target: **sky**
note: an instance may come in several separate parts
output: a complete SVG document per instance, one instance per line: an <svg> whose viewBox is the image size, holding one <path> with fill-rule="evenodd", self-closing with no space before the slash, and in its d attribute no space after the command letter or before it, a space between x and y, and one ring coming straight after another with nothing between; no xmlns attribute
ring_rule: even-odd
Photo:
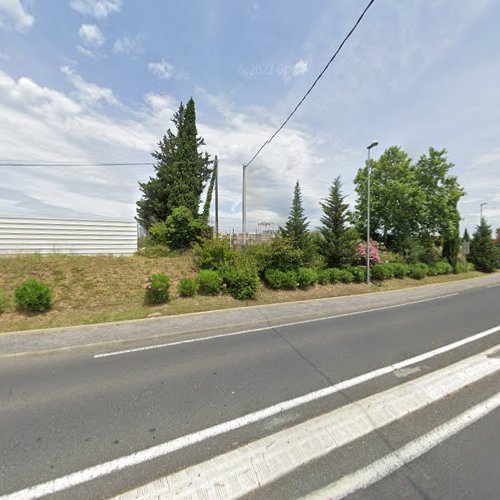
<svg viewBox="0 0 500 500"><path fill-rule="evenodd" d="M0 0L0 161L97 163L149 162L179 103L195 98L199 133L206 141L206 151L219 158L220 227L227 232L241 227L241 167L276 129L314 80L366 5L368 0L274 0L270 2L243 0L140 0ZM399 145L415 160L431 146L445 149L467 194L460 203L462 226L473 230L479 222L479 204L486 201L483 214L494 228L500 227L500 59L500 2L491 0L376 0L353 36L288 125L248 168L247 220L250 231L260 222L282 223L289 212L294 183L301 182L305 210L314 228L322 215L319 202L327 196L331 182L340 175L348 202L355 204L353 179L366 160L366 146L375 138L381 144L371 152L375 158L391 145ZM140 193L137 184L153 174L153 166L101 167L0 167L0 216L133 219Z"/></svg>

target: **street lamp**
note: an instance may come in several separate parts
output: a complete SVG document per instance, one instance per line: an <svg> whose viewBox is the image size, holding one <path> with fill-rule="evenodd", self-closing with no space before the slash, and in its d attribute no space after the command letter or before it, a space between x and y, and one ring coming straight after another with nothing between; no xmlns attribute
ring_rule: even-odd
<svg viewBox="0 0 500 500"><path fill-rule="evenodd" d="M483 206L487 205L488 203L486 202L484 202L480 204L480 223L482 223L483 217Z"/></svg>
<svg viewBox="0 0 500 500"><path fill-rule="evenodd" d="M379 144L378 141L373 141L367 146L368 154L367 168L368 170L367 195L367 238L366 242L367 246L366 253L366 281L367 285L371 285L370 278L370 178L371 174L370 161L370 153L371 149Z"/></svg>

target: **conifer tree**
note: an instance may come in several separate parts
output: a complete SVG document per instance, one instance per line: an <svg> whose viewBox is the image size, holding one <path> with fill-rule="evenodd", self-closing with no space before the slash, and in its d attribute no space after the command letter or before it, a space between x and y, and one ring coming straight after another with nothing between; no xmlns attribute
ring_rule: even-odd
<svg viewBox="0 0 500 500"><path fill-rule="evenodd" d="M304 214L304 210L302 204L302 196L299 181L297 181L295 186L291 209L290 210L289 216L284 226L279 228L279 233L281 237L288 238L296 248L303 250L307 254L310 249L310 236L308 228L309 222L307 222L307 218Z"/></svg>
<svg viewBox="0 0 500 500"><path fill-rule="evenodd" d="M345 266L351 264L356 251L357 235L354 229L347 226L349 219L348 203L344 203L345 198L341 190L342 184L339 176L334 181L330 188L329 195L325 201L320 204L323 210L324 214L321 219L322 226L320 228L320 232L322 236L319 247L320 253L324 256L329 267L336 267Z"/></svg>
<svg viewBox="0 0 500 500"><path fill-rule="evenodd" d="M497 250L494 245L492 239L492 230L491 226L487 224L485 219L482 218L481 222L472 238L470 246L470 253L468 257L470 261L474 264L477 270L485 272L493 272L496 270L498 263L498 257Z"/></svg>
<svg viewBox="0 0 500 500"><path fill-rule="evenodd" d="M139 184L143 196L137 203L137 219L140 224L147 229L155 222L165 221L175 208L183 206L198 218L201 195L211 172L209 154L200 152L199 148L205 144L203 139L197 135L195 104L191 97L185 107L181 102L178 110L174 115L172 121L175 127L175 133L169 129L158 145L158 149L151 154L157 161L155 167L155 176L150 177L149 181Z"/></svg>
<svg viewBox="0 0 500 500"><path fill-rule="evenodd" d="M468 232L467 228L465 228L462 239L463 242L470 242L471 240L470 236Z"/></svg>

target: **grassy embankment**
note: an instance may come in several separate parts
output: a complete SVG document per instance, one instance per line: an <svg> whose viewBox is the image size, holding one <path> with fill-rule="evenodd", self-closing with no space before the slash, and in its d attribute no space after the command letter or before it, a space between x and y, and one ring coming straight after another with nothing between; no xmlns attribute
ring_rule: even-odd
<svg viewBox="0 0 500 500"><path fill-rule="evenodd" d="M190 255L150 259L142 257L80 256L48 256L27 255L0 258L0 287L5 289L9 298L8 310L0 316L0 332L64 326L143 318L153 315L170 315L252 305L274 303L364 293L371 291L384 291L476 277L483 274L477 272L431 277L420 280L406 278L389 280L371 287L361 284L317 285L309 290L273 291L261 286L256 301L239 301L228 295L214 297L197 295L193 298L179 298L177 294L177 283L181 277L193 277L197 274ZM28 278L35 278L48 284L53 292L53 309L41 314L28 314L17 312L14 305L13 294L15 287ZM168 274L172 279L172 302L159 306L144 306L144 290L142 286L146 277L159 272Z"/></svg>

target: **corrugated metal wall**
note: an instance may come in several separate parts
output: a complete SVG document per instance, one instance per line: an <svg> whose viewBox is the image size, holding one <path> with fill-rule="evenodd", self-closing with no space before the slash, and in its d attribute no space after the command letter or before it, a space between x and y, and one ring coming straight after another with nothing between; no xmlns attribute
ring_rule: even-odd
<svg viewBox="0 0 500 500"><path fill-rule="evenodd" d="M121 221L26 218L10 218L0 217L0 254L38 253L42 254L53 253L91 255L103 254L124 255L132 255L137 249L137 222Z"/></svg>

